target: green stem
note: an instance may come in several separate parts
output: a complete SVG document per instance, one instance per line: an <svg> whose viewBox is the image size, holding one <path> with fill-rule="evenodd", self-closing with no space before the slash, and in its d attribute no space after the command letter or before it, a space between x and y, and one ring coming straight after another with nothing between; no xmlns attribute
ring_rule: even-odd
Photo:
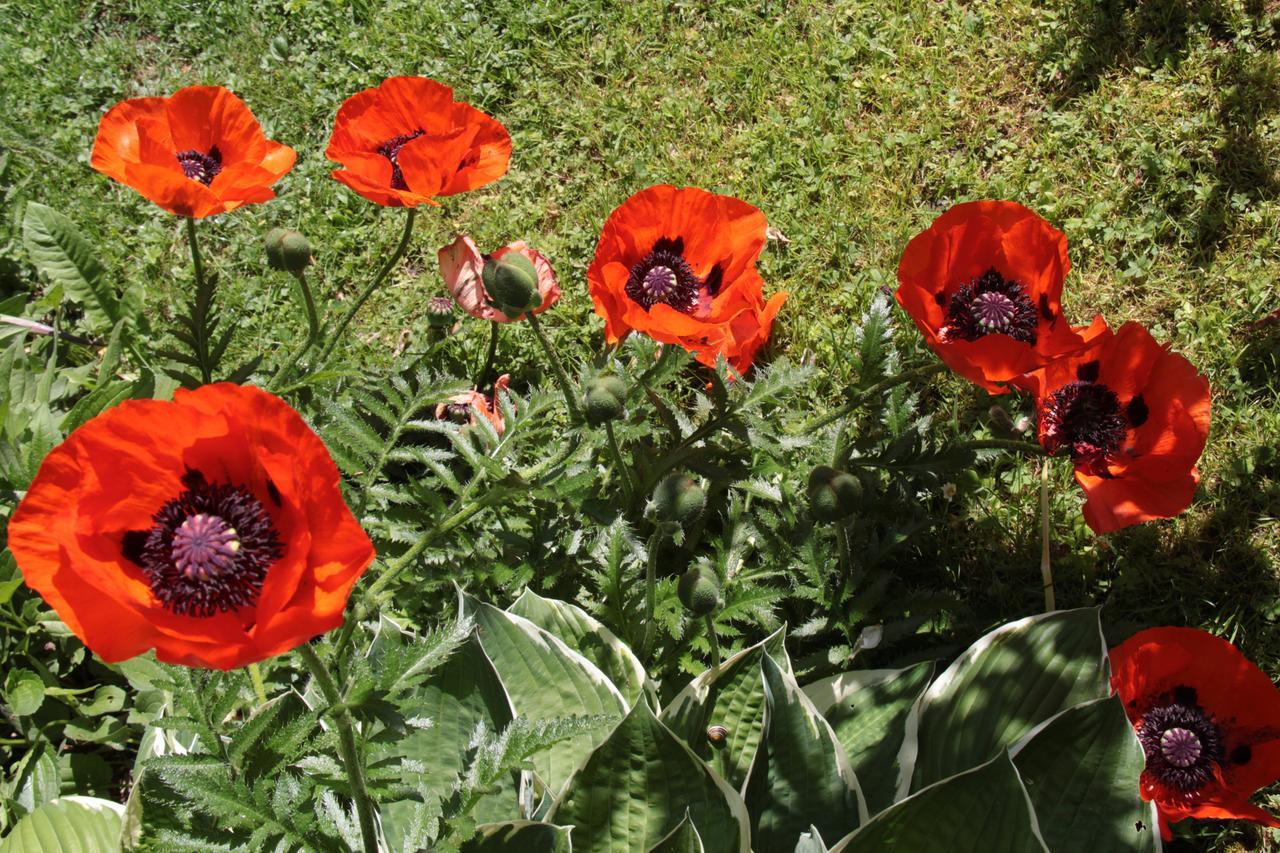
<svg viewBox="0 0 1280 853"><path fill-rule="evenodd" d="M267 701L264 683L259 665L255 662L248 665L248 670L259 705L265 705Z"/></svg>
<svg viewBox="0 0 1280 853"><path fill-rule="evenodd" d="M212 294L206 294L206 280L204 268L198 245L194 218L186 217L186 230L196 283L196 296L192 310L194 348L203 383L208 384L212 379L212 366L209 362L208 341L206 335L206 322L209 305L212 299Z"/></svg>
<svg viewBox="0 0 1280 853"><path fill-rule="evenodd" d="M842 604L853 569L847 528L843 520L836 523L836 535L838 550L838 561L837 565L838 583L836 597L833 603L837 608Z"/></svg>
<svg viewBox="0 0 1280 853"><path fill-rule="evenodd" d="M707 613L704 617L707 632L709 639L713 671L718 671L721 664L721 658L717 634L715 628L714 618L712 613Z"/></svg>
<svg viewBox="0 0 1280 853"><path fill-rule="evenodd" d="M477 373L473 384L478 389L484 387L485 382L495 358L499 340L500 324L491 320L491 333L486 357L481 368Z"/></svg>
<svg viewBox="0 0 1280 853"><path fill-rule="evenodd" d="M416 215L416 208L409 208L405 221L405 227L398 245L394 251L367 286L349 306L338 322L335 329L326 342L316 364L324 364L358 311L394 268L406 251L411 237Z"/></svg>
<svg viewBox="0 0 1280 853"><path fill-rule="evenodd" d="M1047 456L1048 454L1040 444L1009 439L985 439L966 442L956 445L955 449L968 450L1007 450L1020 453L1024 453L1034 456Z"/></svg>
<svg viewBox="0 0 1280 853"><path fill-rule="evenodd" d="M616 465L618 469L627 507L632 507L634 503L634 488L629 471L627 467L616 439L614 429L611 421L606 421L605 424L608 441Z"/></svg>
<svg viewBox="0 0 1280 853"><path fill-rule="evenodd" d="M331 709L335 709L333 716L339 737L339 752L346 771L357 813L365 853L377 853L378 847L373 805L365 783L363 767L360 760L350 713L341 705L342 697L327 669L314 650L308 643L303 643L297 650Z"/></svg>
<svg viewBox="0 0 1280 853"><path fill-rule="evenodd" d="M1043 460L1041 469L1040 500L1042 536L1042 550L1041 569L1046 613L1056 610L1054 582L1052 574L1050 549L1051 541L1051 529L1049 483L1051 459L1047 457Z"/></svg>
<svg viewBox="0 0 1280 853"><path fill-rule="evenodd" d="M843 407L805 424L803 428L803 433L811 433L849 415L867 400L898 385L944 372L948 369L944 363L938 362L918 368L911 369L889 377L862 391L854 393Z"/></svg>
<svg viewBox="0 0 1280 853"><path fill-rule="evenodd" d="M658 527L650 538L648 545L648 557L646 565L646 594L644 627L641 647L642 655L647 657L656 634L656 628L654 621L656 606L656 570L658 555L663 541L667 535L666 524L660 521Z"/></svg>
<svg viewBox="0 0 1280 853"><path fill-rule="evenodd" d="M553 375L565 398L567 408L572 422L578 422L581 418L571 383L555 350L541 325L536 313L530 312L526 315L531 326L539 340L552 366Z"/></svg>
<svg viewBox="0 0 1280 853"><path fill-rule="evenodd" d="M306 280L305 273L299 270L295 275L301 294L308 325L307 335L302 345L296 349L288 361L277 371L270 384L273 389L281 382L288 379L299 361L318 341L320 332L319 319L312 293Z"/></svg>

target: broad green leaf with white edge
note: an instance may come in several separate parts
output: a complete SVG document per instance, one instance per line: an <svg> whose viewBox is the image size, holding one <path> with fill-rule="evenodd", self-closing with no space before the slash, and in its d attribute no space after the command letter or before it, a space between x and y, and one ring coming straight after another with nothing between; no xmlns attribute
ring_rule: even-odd
<svg viewBox="0 0 1280 853"><path fill-rule="evenodd" d="M644 851L666 838L687 815L698 830L707 853L747 853L750 841L749 817L742 799L655 716L642 698L602 745L595 750L571 780L547 819L559 825L573 825L572 839L576 853L625 853Z"/></svg>
<svg viewBox="0 0 1280 853"><path fill-rule="evenodd" d="M43 742L31 747L12 771L13 777L0 791L15 807L18 814L30 813L58 797L61 790L60 770L52 754L52 746Z"/></svg>
<svg viewBox="0 0 1280 853"><path fill-rule="evenodd" d="M112 801L90 797L68 796L51 801L20 820L0 843L0 853L115 853L121 849L120 837L124 807Z"/></svg>
<svg viewBox="0 0 1280 853"><path fill-rule="evenodd" d="M794 853L828 853L828 849L824 842L818 829L812 826L810 830L802 834L796 844Z"/></svg>
<svg viewBox="0 0 1280 853"><path fill-rule="evenodd" d="M932 661L905 668L848 672L804 686L804 691L831 725L847 754L867 803L869 814L875 814L892 804L897 786L899 751L918 699L932 678L935 666Z"/></svg>
<svg viewBox="0 0 1280 853"><path fill-rule="evenodd" d="M571 853L570 828L536 821L512 821L508 822L481 824L477 828L477 835L461 846L462 853Z"/></svg>
<svg viewBox="0 0 1280 853"><path fill-rule="evenodd" d="M780 629L766 639L731 656L719 668L706 670L684 688L663 710L660 719L687 743L700 758L715 765L716 769L739 791L744 790L751 764L760 742L764 724L765 693L760 664L767 650L789 673L790 663L785 651L785 629ZM723 748L714 748L708 738L708 728L721 725L726 729Z"/></svg>
<svg viewBox="0 0 1280 853"><path fill-rule="evenodd" d="M704 853L704 845L688 811L686 811L685 816L675 828L663 839L649 849L648 853Z"/></svg>
<svg viewBox="0 0 1280 853"><path fill-rule="evenodd" d="M62 285L70 299L83 307L86 323L93 332L105 332L113 328L119 321L131 319L135 306L118 297L105 269L95 256L92 248L72 221L54 209L36 202L28 202L23 219L23 239L28 255L35 267L53 283Z"/></svg>
<svg viewBox="0 0 1280 853"><path fill-rule="evenodd" d="M1031 800L1046 844L1053 850L1099 853L1138 851L1146 853L1162 848L1151 805L1140 800L1139 781L1146 758L1118 695L1069 708L1035 730L1009 751Z"/></svg>
<svg viewBox="0 0 1280 853"><path fill-rule="evenodd" d="M574 604L542 597L527 588L509 608L508 612L523 617L556 636L593 663L611 679L629 705L639 698L647 678L643 665L629 647L596 619Z"/></svg>
<svg viewBox="0 0 1280 853"><path fill-rule="evenodd" d="M929 686L920 699L916 731L908 730L899 759L901 771L896 798L986 762L1030 732L1033 728L1069 707L1109 695L1109 667L1097 607L1040 614L999 627L978 640Z"/></svg>
<svg viewBox="0 0 1280 853"><path fill-rule="evenodd" d="M883 853L887 851L909 851L913 853L1047 853L1049 848L1043 842L1027 794L1007 753L1002 750L996 757L981 766L926 787L875 816L865 825L832 847L830 853Z"/></svg>
<svg viewBox="0 0 1280 853"><path fill-rule="evenodd" d="M764 735L751 767L745 797L752 822L753 845L762 850L783 850L792 847L803 833L814 827L827 837L842 838L867 820L866 807L845 751L830 726L790 675L784 672L769 654L764 655L761 664L766 696Z"/></svg>
<svg viewBox="0 0 1280 853"><path fill-rule="evenodd" d="M516 715L532 721L557 719L568 715L625 715L628 707L620 692L597 667L558 638L524 618L504 611L461 593L461 613L474 619L482 648L496 670ZM553 792L559 792L584 759L608 736L608 729L595 729L561 742L534 755L532 761L535 771Z"/></svg>

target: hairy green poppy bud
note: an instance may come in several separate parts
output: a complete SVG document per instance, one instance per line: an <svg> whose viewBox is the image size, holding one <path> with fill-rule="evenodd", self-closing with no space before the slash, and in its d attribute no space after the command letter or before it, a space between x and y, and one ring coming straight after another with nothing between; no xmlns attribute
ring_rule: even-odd
<svg viewBox="0 0 1280 853"><path fill-rule="evenodd" d="M499 258L486 258L482 271L482 280L486 291L498 309L509 316L518 316L539 307L543 301L538 288L538 273L532 261L519 252L509 250Z"/></svg>
<svg viewBox="0 0 1280 853"><path fill-rule="evenodd" d="M454 300L447 296L435 296L428 299L426 311L428 323L432 328L448 328L454 323Z"/></svg>
<svg viewBox="0 0 1280 853"><path fill-rule="evenodd" d="M587 383L584 398L584 407L586 419L589 424L597 426L622 417L626 396L626 386L618 376L606 375L591 380Z"/></svg>
<svg viewBox="0 0 1280 853"><path fill-rule="evenodd" d="M685 527L695 521L705 507L706 499L705 493L692 477L686 474L675 473L667 476L656 487L653 498L656 516L660 521L675 522Z"/></svg>
<svg viewBox="0 0 1280 853"><path fill-rule="evenodd" d="M272 228L263 239L269 265L274 269L289 272L296 275L302 272L312 262L311 248L308 240L299 232L280 228Z"/></svg>
<svg viewBox="0 0 1280 853"><path fill-rule="evenodd" d="M695 616L704 616L716 610L720 604L720 589L717 575L712 571L704 567L693 567L684 572L678 582L678 595L685 607Z"/></svg>
<svg viewBox="0 0 1280 853"><path fill-rule="evenodd" d="M863 495L862 482L854 475L823 465L813 469L809 478L807 491L812 515L822 521L836 521L852 515L857 509Z"/></svg>

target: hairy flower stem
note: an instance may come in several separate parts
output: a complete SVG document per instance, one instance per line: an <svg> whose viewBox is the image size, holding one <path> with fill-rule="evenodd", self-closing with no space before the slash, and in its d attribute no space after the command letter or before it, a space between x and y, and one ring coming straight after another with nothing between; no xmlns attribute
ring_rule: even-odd
<svg viewBox="0 0 1280 853"><path fill-rule="evenodd" d="M316 363L321 366L330 355L358 311L391 272L403 256L409 244L416 216L416 208L409 208L401 238L396 248L367 286L349 306L338 322L335 329L326 342Z"/></svg>
<svg viewBox="0 0 1280 853"><path fill-rule="evenodd" d="M264 683L258 663L250 663L247 669L255 692L255 695L260 706L266 704L267 700Z"/></svg>
<svg viewBox="0 0 1280 853"><path fill-rule="evenodd" d="M529 312L526 316L551 364L553 375L565 399L571 422L578 422L581 418L570 380L553 346L541 326L536 314Z"/></svg>
<svg viewBox="0 0 1280 853"><path fill-rule="evenodd" d="M661 521L648 542L648 558L646 564L646 594L644 627L641 648L642 656L647 658L656 635L656 627L654 623L656 604L656 570L658 554L662 544L667 535L666 523Z"/></svg>
<svg viewBox="0 0 1280 853"><path fill-rule="evenodd" d="M207 318L212 302L212 291L206 285L205 272L198 245L194 218L186 217L186 230L196 283L196 294L192 304L192 316L193 324L192 333L193 347L201 375L202 382L208 385L212 380L212 370L213 366L210 362L209 343L207 335Z"/></svg>
<svg viewBox="0 0 1280 853"><path fill-rule="evenodd" d="M927 378L936 374L944 372L948 369L944 363L939 362L905 371L889 377L862 391L854 393L843 407L803 425L802 433L811 433L849 415L865 402L891 388L919 379Z"/></svg>
<svg viewBox="0 0 1280 853"><path fill-rule="evenodd" d="M378 847L373 805L365 783L364 773L356 743L354 729L349 711L341 707L342 697L326 666L308 643L304 643L297 649L329 706L339 735L339 753L346 772L356 810L362 837L364 853L377 853Z"/></svg>
<svg viewBox="0 0 1280 853"><path fill-rule="evenodd" d="M1041 568L1045 605L1045 612L1053 612L1056 608L1054 582L1052 577L1050 548L1051 530L1049 483L1051 459L1047 457L1042 461L1040 491L1042 546Z"/></svg>
<svg viewBox="0 0 1280 853"><path fill-rule="evenodd" d="M477 389L483 388L495 358L499 340L500 324L491 320L491 333L486 357L475 377L473 384Z"/></svg>
<svg viewBox="0 0 1280 853"><path fill-rule="evenodd" d="M962 443L955 446L956 449L965 450L1007 450L1018 453L1023 453L1034 456L1047 456L1048 454L1039 443L1028 442L1008 439L984 439Z"/></svg>
<svg viewBox="0 0 1280 853"><path fill-rule="evenodd" d="M610 449L619 473L620 480L623 487L626 505L630 508L634 506L634 488L629 471L626 465L615 436L615 432L611 421L606 421L605 426Z"/></svg>
<svg viewBox="0 0 1280 853"><path fill-rule="evenodd" d="M833 604L838 607L842 602L853 571L848 532L844 522L840 521L836 523L835 530L838 549L838 555L837 570L838 574L837 591Z"/></svg>
<svg viewBox="0 0 1280 853"><path fill-rule="evenodd" d="M300 271L294 274L302 300L308 325L307 335L301 346L296 349L290 358L276 373L272 379L269 387L273 389L291 376L295 367L301 358L317 343L320 333L319 318L311 290L307 282L304 272Z"/></svg>
<svg viewBox="0 0 1280 853"><path fill-rule="evenodd" d="M721 657L717 634L716 633L713 614L709 613L704 616L705 624L709 640L713 671L718 673L721 663Z"/></svg>

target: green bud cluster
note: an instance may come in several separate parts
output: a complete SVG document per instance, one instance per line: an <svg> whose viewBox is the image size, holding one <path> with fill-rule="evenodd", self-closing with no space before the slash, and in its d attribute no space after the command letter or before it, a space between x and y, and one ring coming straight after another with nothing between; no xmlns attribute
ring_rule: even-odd
<svg viewBox="0 0 1280 853"><path fill-rule="evenodd" d="M825 465L814 468L809 477L807 491L811 513L817 520L830 522L840 520L855 514L863 497L863 487L861 482L855 475Z"/></svg>
<svg viewBox="0 0 1280 853"><path fill-rule="evenodd" d="M542 300L538 287L538 276L536 268L532 261L519 252L511 251L496 259L486 257L482 271L482 281L488 295L498 309L508 316L518 316L540 307Z"/></svg>
<svg viewBox="0 0 1280 853"><path fill-rule="evenodd" d="M301 274L312 261L312 254L310 244L306 237L297 231L280 228L272 228L263 239L269 267L296 275Z"/></svg>
<svg viewBox="0 0 1280 853"><path fill-rule="evenodd" d="M622 417L626 398L626 386L622 379L614 375L605 375L591 380L587 383L584 398L584 411L587 422L595 427Z"/></svg>
<svg viewBox="0 0 1280 853"><path fill-rule="evenodd" d="M713 612L720 606L720 591L719 580L715 572L705 567L692 567L682 574L679 580L677 590L680 600L692 615L700 617Z"/></svg>
<svg viewBox="0 0 1280 853"><path fill-rule="evenodd" d="M696 521L706 506L706 494L693 478L686 474L675 473L667 476L656 486L653 497L654 513L659 521L675 523L685 527Z"/></svg>

